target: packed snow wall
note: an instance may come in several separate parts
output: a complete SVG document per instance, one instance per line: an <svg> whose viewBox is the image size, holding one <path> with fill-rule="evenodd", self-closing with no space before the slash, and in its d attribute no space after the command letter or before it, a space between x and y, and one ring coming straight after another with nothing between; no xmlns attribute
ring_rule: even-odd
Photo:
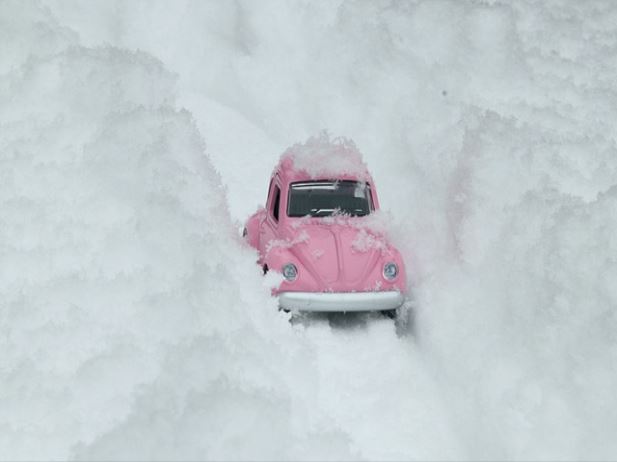
<svg viewBox="0 0 617 462"><path fill-rule="evenodd" d="M286 316L281 317L254 264L255 254L242 246L229 217L223 188L205 153L204 143L189 113L174 107L175 77L154 56L111 47L85 48L74 32L59 25L48 11L31 2L0 3L0 28L2 48L0 55L0 275L0 460L89 458L182 459L296 458L313 446L312 456L350 457L345 435L309 407L311 392L295 387L291 397L289 379L311 382L312 356L290 330ZM323 431L332 442L324 445Z"/></svg>
<svg viewBox="0 0 617 462"><path fill-rule="evenodd" d="M25 3L4 3L1 18L2 163L2 343L8 354L1 370L2 453L12 458L46 455L90 457L299 458L615 459L617 422L617 292L617 202L616 101L617 8L613 1L327 2L44 2L50 11ZM235 244L219 184L224 184L233 220L242 220L265 195L267 177L282 150L324 128L355 140L376 180L382 204L395 219L393 234L407 261L418 312L417 335L410 343L393 340L391 329L372 323L366 332L329 332L311 326L301 335L286 325L251 269L253 254ZM264 432L248 437L262 415L272 415L283 438ZM198 131L204 136L219 182L205 158ZM133 454L126 436L144 442ZM79 349L61 329L77 333ZM102 393L113 406L89 399ZM367 367L348 367L359 357ZM198 247L219 257L204 258Z"/></svg>

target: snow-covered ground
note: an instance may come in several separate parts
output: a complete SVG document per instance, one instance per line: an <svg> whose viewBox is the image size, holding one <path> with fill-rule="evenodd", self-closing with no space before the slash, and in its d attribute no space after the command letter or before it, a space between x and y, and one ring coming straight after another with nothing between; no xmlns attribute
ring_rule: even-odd
<svg viewBox="0 0 617 462"><path fill-rule="evenodd" d="M617 3L606 1L256 1L13 1L0 1L0 451L0 459L547 459L617 459L617 172ZM255 254L240 241L236 228L265 198L268 175L284 149L324 129L354 139L376 180L382 206L390 212L392 237L405 257L417 310L416 334L399 338L391 321L375 316L331 317L291 323L269 296L270 279L263 279L254 264Z"/></svg>

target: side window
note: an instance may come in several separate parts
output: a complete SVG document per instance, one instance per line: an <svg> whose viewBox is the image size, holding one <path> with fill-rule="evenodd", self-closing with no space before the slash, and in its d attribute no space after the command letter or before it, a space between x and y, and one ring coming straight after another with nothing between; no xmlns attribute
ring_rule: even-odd
<svg viewBox="0 0 617 462"><path fill-rule="evenodd" d="M280 197L280 189L277 184L274 187L273 203L272 210L272 214L276 222L277 220L277 223L279 219Z"/></svg>

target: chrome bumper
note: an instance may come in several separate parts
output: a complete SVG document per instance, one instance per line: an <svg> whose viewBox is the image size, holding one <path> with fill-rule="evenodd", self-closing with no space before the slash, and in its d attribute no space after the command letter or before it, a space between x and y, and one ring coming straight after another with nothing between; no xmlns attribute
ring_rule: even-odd
<svg viewBox="0 0 617 462"><path fill-rule="evenodd" d="M404 303L404 297L399 291L386 291L384 292L366 292L332 293L294 292L283 292L279 294L279 305L281 309L296 311L346 312L349 311L373 311L390 310L398 308Z"/></svg>

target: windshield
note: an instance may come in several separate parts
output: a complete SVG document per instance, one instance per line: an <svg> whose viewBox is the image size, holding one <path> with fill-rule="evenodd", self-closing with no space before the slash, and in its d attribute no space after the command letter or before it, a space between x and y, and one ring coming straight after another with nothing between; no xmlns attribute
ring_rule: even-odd
<svg viewBox="0 0 617 462"><path fill-rule="evenodd" d="M316 181L291 183L287 212L289 217L301 217L309 215L315 217L329 216L335 213L342 213L354 216L364 216L369 214L372 208L371 194L369 185L364 182L344 180L340 181Z"/></svg>

